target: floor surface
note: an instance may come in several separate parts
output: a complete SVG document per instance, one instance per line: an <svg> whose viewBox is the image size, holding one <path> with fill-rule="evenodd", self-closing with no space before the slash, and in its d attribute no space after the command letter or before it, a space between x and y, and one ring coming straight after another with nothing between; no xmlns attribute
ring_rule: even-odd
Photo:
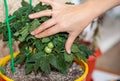
<svg viewBox="0 0 120 81"><path fill-rule="evenodd" d="M101 71L97 70L95 70L93 74L93 77L94 81L111 81L115 80L120 79L120 76L113 74Z"/></svg>

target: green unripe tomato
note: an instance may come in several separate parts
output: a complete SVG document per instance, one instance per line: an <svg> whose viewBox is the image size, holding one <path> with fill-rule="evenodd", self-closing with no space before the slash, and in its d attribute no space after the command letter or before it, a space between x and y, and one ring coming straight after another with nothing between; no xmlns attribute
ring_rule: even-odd
<svg viewBox="0 0 120 81"><path fill-rule="evenodd" d="M54 44L51 42L49 42L48 45L48 47L52 49L53 47L54 49Z"/></svg>
<svg viewBox="0 0 120 81"><path fill-rule="evenodd" d="M47 46L46 46L44 50L45 50L45 52L49 54L50 53L52 52L52 49Z"/></svg>

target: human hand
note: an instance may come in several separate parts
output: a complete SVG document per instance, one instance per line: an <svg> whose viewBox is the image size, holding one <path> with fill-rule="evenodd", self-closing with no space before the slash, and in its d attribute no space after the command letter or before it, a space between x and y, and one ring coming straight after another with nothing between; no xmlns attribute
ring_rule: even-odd
<svg viewBox="0 0 120 81"><path fill-rule="evenodd" d="M39 0L42 2L48 4L52 6L52 10L46 10L39 12L29 15L30 19L37 18L44 16L52 16L52 18L43 23L43 24L32 32L30 33L33 35L37 38L40 38L48 36L61 32L67 32L69 35L67 40L65 46L67 53L70 53L71 51L70 49L75 39L83 30L94 18L95 17L90 14L90 10L89 6L85 5L87 4L77 5L73 5L61 4L54 1L48 0Z"/></svg>

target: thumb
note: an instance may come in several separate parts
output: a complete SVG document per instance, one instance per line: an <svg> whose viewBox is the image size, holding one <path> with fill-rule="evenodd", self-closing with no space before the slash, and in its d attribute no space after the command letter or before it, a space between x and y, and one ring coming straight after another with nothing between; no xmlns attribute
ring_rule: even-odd
<svg viewBox="0 0 120 81"><path fill-rule="evenodd" d="M74 41L77 36L77 34L76 33L73 33L69 34L69 35L65 45L65 48L68 54L72 53L71 52L71 48Z"/></svg>

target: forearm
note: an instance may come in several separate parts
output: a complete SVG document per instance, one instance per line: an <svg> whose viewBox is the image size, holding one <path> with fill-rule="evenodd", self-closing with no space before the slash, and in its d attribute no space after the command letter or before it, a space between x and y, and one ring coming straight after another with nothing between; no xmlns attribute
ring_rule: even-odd
<svg viewBox="0 0 120 81"><path fill-rule="evenodd" d="M93 14L90 15L94 17L93 18L97 17L105 12L110 9L118 5L120 5L120 0L87 0L85 3L86 6L89 5L88 7L90 8L89 11L89 12Z"/></svg>

